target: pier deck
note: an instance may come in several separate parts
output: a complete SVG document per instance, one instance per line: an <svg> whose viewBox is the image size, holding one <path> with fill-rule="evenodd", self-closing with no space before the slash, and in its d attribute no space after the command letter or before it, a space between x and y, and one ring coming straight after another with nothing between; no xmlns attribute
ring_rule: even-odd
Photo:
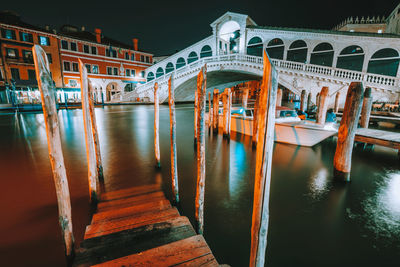
<svg viewBox="0 0 400 267"><path fill-rule="evenodd" d="M176 208L171 206L170 202L165 197L159 185L146 185L106 193L102 194L102 199L98 206L97 212L93 215L91 224L87 226L84 239L76 253L74 266L178 266L219 266L216 260L202 235L197 235L187 217L181 216Z"/></svg>
<svg viewBox="0 0 400 267"><path fill-rule="evenodd" d="M366 128L358 128L356 132L355 139L355 141L360 142L377 145L383 146L395 149L400 150L400 133L372 129Z"/></svg>

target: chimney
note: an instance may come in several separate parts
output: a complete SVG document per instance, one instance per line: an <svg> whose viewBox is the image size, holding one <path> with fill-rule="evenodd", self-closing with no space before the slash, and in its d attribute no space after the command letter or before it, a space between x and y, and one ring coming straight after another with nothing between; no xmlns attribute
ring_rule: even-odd
<svg viewBox="0 0 400 267"><path fill-rule="evenodd" d="M136 38L131 39L133 40L133 46L135 51L139 50L138 49L138 39Z"/></svg>
<svg viewBox="0 0 400 267"><path fill-rule="evenodd" d="M97 43L101 43L101 29L96 28L95 31L96 37L96 41Z"/></svg>

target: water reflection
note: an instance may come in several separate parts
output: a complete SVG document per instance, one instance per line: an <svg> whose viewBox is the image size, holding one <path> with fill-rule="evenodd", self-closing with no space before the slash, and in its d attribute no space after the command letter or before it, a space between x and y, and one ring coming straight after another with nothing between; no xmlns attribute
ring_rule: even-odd
<svg viewBox="0 0 400 267"><path fill-rule="evenodd" d="M323 194L327 192L328 178L328 171L325 167L321 167L321 168L317 170L312 174L310 184L310 192L312 196L316 199L322 195Z"/></svg>

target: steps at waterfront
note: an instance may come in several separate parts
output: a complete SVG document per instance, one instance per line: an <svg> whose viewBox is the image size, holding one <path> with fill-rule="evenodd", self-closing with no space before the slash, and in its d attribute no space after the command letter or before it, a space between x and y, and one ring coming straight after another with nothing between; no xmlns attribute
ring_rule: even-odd
<svg viewBox="0 0 400 267"><path fill-rule="evenodd" d="M181 216L176 208L171 206L158 185L148 185L104 193L101 201L98 205L98 211L93 215L91 224L87 226L84 239L76 253L74 266L130 266L169 266L173 265L184 266L219 266L210 249L202 236L196 234L187 217Z"/></svg>

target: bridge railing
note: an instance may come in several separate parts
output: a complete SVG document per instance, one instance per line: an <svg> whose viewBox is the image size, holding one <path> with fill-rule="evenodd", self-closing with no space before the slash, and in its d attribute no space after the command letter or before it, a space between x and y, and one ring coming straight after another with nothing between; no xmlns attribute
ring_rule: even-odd
<svg viewBox="0 0 400 267"><path fill-rule="evenodd" d="M399 78L350 70L342 69L331 67L300 63L276 59L272 59L272 61L279 71L288 70L310 74L311 73L320 76L325 76L328 78L337 78L338 80L361 81L377 86L386 87L381 89L393 89L400 86ZM117 94L112 99L131 98L136 95L142 94L149 90L152 90L155 82L161 83L166 82L173 73L175 78L176 78L188 72L188 71L198 69L206 63L233 61L252 63L261 66L262 66L262 57L253 56L244 54L231 54L227 55L219 55L211 57L202 58L192 63L164 75L137 87L135 91L121 95Z"/></svg>

